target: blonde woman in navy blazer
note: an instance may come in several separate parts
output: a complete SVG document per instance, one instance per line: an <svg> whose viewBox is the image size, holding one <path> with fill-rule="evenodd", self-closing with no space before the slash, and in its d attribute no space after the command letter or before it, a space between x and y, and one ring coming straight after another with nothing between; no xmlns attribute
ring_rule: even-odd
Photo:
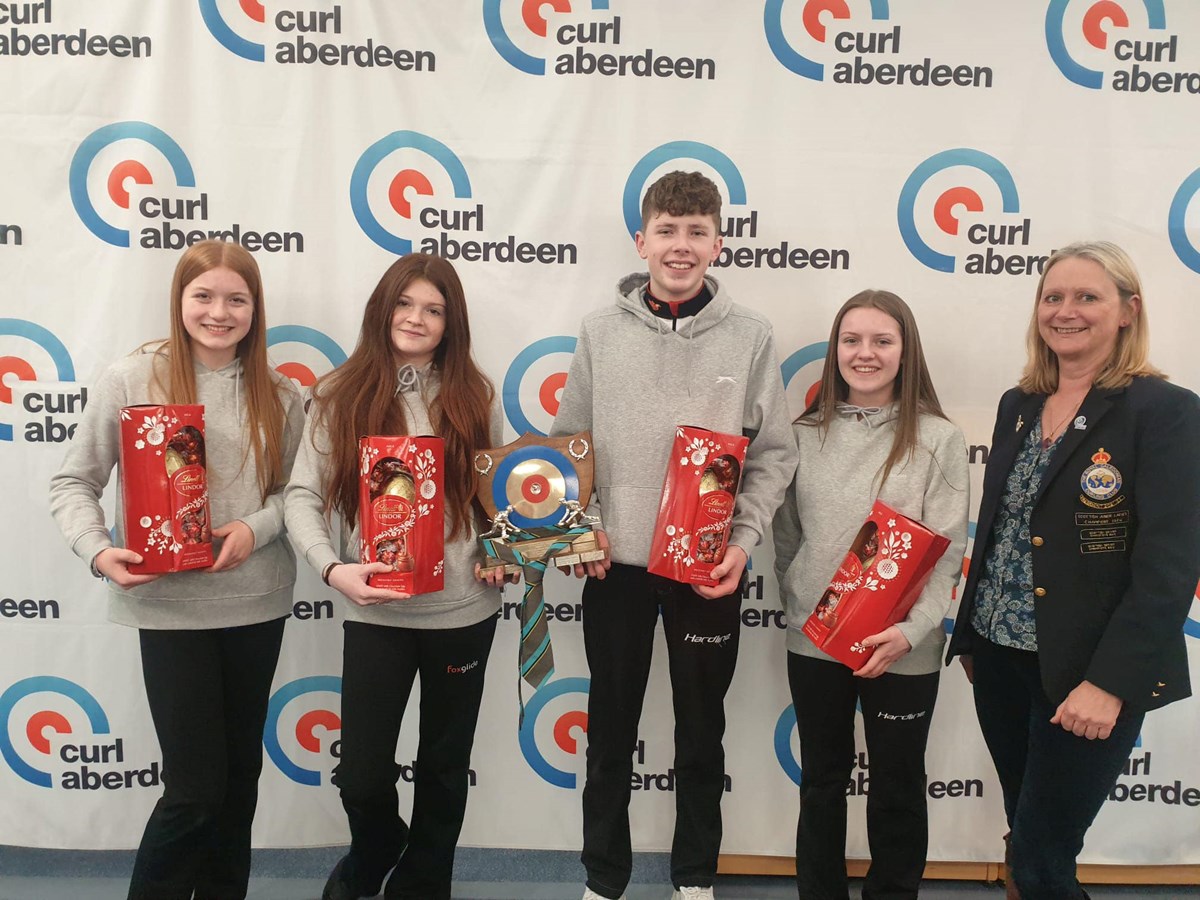
<svg viewBox="0 0 1200 900"><path fill-rule="evenodd" d="M1030 357L1019 386L1007 392L1000 403L986 471L973 556L947 658L960 655L973 680L976 710L1002 786L1010 834L1009 898L1055 900L1086 897L1076 878L1075 862L1085 835L1135 744L1145 712L1190 695L1184 626L1200 573L1200 397L1171 383L1148 362L1148 326L1139 278L1128 256L1113 244L1098 242L1066 246L1046 261L1027 338Z"/></svg>

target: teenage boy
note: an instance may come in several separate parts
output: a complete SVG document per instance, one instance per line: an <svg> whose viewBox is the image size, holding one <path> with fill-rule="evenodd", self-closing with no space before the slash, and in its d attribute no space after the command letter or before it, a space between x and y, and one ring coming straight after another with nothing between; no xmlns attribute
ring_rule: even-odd
<svg viewBox="0 0 1200 900"><path fill-rule="evenodd" d="M699 173L672 172L655 182L646 193L635 247L650 271L621 279L615 305L585 316L552 433L559 435L591 429L596 445L595 485L612 560L576 567L576 575L589 575L583 591L585 648L591 673L586 784L583 795L583 864L588 872L584 900L622 897L633 867L629 823L632 763L660 609L667 643L675 720L676 823L670 859L675 898L711 898L722 832L720 807L724 786L724 698L733 676L739 641L742 575L751 549L758 544L796 469L797 458L769 321L732 301L722 285L704 273L720 252L720 195L714 183ZM715 587L685 585L647 573L648 555L676 425L692 425L751 437L725 558L713 573L720 581Z"/></svg>

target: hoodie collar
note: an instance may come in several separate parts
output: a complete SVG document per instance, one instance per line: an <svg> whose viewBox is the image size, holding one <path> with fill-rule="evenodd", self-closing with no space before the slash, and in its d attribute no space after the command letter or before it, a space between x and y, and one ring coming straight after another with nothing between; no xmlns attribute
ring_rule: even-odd
<svg viewBox="0 0 1200 900"><path fill-rule="evenodd" d="M241 358L235 356L232 361L217 369L210 369L193 356L193 367L195 375L199 377L209 375L237 381L240 377L243 369Z"/></svg>
<svg viewBox="0 0 1200 900"><path fill-rule="evenodd" d="M899 405L896 401L880 407L862 407L842 401L836 403L836 409L840 417L849 421L855 421L863 423L868 429L875 429L898 418Z"/></svg>
<svg viewBox="0 0 1200 900"><path fill-rule="evenodd" d="M646 305L643 295L649 283L649 274L644 272L630 274L618 281L617 306L633 313L655 332L671 332L668 322L672 320L659 318ZM725 318L732 306L732 301L716 278L706 274L703 285L713 297L697 313L688 319L686 327L681 324L677 333L689 338L707 331Z"/></svg>
<svg viewBox="0 0 1200 900"><path fill-rule="evenodd" d="M714 297L707 284L702 283L698 292L688 300L680 301L669 301L661 300L653 296L648 285L643 289L643 301L653 314L662 319L668 319L673 321L673 329L678 326L674 324L679 319L697 315Z"/></svg>
<svg viewBox="0 0 1200 900"><path fill-rule="evenodd" d="M437 378L435 364L431 361L420 367L409 364L401 365L397 371L397 382L396 395L409 392L421 393L425 386Z"/></svg>

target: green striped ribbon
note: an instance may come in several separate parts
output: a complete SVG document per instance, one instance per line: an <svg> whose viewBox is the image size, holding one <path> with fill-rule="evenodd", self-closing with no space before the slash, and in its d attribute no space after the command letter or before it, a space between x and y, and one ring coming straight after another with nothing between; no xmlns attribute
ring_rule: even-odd
<svg viewBox="0 0 1200 900"><path fill-rule="evenodd" d="M579 526L565 532L560 539L551 544L541 559L529 559L513 546L498 542L491 545L497 560L521 566L525 585L520 612L521 630L519 653L518 695L520 706L520 721L523 722L524 704L519 682L523 680L536 690L546 683L554 674L554 655L545 609L543 581L548 565L547 560L570 548L574 538L591 530L589 526ZM525 532L520 532L514 537L525 538L532 536Z"/></svg>

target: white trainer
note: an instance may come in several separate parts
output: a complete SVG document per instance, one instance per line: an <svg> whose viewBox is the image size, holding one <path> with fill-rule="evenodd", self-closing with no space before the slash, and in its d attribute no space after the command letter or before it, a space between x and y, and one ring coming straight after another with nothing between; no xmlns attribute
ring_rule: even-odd
<svg viewBox="0 0 1200 900"><path fill-rule="evenodd" d="M585 889L582 900L608 900L605 898L591 890L585 887ZM619 900L626 900L624 893Z"/></svg>
<svg viewBox="0 0 1200 900"><path fill-rule="evenodd" d="M715 900L714 892L712 887L705 887L683 886L673 893L673 900Z"/></svg>

